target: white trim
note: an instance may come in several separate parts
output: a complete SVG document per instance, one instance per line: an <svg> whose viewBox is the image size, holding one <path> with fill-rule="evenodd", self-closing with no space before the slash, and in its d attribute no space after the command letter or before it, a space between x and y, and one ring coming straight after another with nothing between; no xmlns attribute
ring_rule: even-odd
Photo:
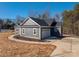
<svg viewBox="0 0 79 59"><path fill-rule="evenodd" d="M25 24L27 19L29 20L30 19L31 20L39 26L40 26L40 25L29 17L25 19L22 23L19 24L22 25L25 21Z"/></svg>
<svg viewBox="0 0 79 59"><path fill-rule="evenodd" d="M27 18L21 23L19 24L22 25L28 18L29 20L29 17Z"/></svg>

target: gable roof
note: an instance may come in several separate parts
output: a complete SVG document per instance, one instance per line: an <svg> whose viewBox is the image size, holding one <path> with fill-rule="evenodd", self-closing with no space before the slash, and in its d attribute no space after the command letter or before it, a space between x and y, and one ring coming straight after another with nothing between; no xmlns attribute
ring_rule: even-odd
<svg viewBox="0 0 79 59"><path fill-rule="evenodd" d="M23 21L20 25L22 25L28 20L30 20L28 19L30 18L38 24L41 26L51 26L51 25L53 22L53 20L49 19L51 20L45 20L37 18L31 17L30 17L28 18ZM61 22L57 22L56 26L61 26Z"/></svg>
<svg viewBox="0 0 79 59"><path fill-rule="evenodd" d="M29 18L25 19L21 24L20 22L21 27L28 19Z"/></svg>
<svg viewBox="0 0 79 59"><path fill-rule="evenodd" d="M33 17L29 17L41 26L48 26L48 24L42 19L35 18Z"/></svg>
<svg viewBox="0 0 79 59"><path fill-rule="evenodd" d="M29 18L30 18L34 21L41 26L48 26L48 25L44 20L32 17L29 17L23 21L20 25L23 25L28 19L29 21Z"/></svg>

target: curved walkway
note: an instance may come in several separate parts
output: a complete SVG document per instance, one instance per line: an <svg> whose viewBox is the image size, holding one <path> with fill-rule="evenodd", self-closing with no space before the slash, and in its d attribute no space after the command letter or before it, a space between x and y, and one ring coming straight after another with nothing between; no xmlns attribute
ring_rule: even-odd
<svg viewBox="0 0 79 59"><path fill-rule="evenodd" d="M51 42L39 42L29 41L21 40L13 38L15 35L10 35L12 36L8 37L9 39L15 41L20 42L29 43L40 44L51 44Z"/></svg>

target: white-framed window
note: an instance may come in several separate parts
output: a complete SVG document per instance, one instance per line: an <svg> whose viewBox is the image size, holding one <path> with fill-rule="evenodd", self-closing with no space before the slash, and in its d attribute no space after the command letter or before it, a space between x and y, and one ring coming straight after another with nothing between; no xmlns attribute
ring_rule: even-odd
<svg viewBox="0 0 79 59"><path fill-rule="evenodd" d="M24 35L24 28L22 28L22 32Z"/></svg>
<svg viewBox="0 0 79 59"><path fill-rule="evenodd" d="M33 35L36 35L37 33L37 29L35 28L33 28Z"/></svg>

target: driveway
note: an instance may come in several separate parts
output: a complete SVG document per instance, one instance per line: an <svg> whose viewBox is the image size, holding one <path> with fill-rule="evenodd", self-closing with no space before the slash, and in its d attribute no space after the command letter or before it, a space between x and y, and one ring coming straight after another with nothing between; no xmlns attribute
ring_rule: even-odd
<svg viewBox="0 0 79 59"><path fill-rule="evenodd" d="M56 56L60 57L58 56L66 57L70 57L75 56L73 57L79 56L79 38L71 37L66 37L60 40L52 40L51 44L58 46L57 47L53 53L52 52L51 56L55 56L58 57Z"/></svg>

